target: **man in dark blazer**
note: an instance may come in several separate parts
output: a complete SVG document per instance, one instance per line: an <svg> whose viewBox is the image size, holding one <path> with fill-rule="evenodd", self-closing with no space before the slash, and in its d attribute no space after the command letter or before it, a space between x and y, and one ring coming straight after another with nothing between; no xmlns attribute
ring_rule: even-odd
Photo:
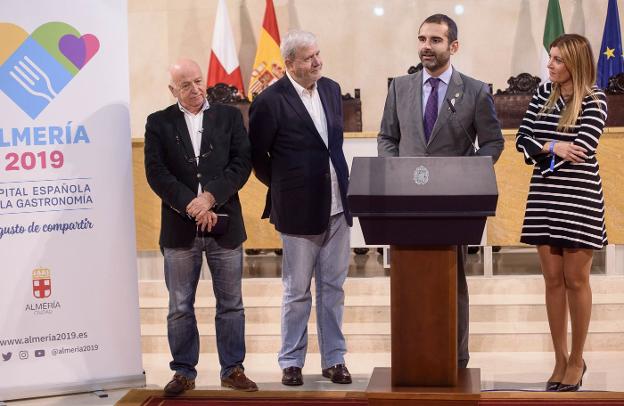
<svg viewBox="0 0 624 406"><path fill-rule="evenodd" d="M281 235L283 246L282 279L284 288L282 310L282 344L278 360L283 372L282 383L286 385L301 385L303 381L301 370L304 364L307 347L307 324L311 309L310 283L313 275L316 283L316 305L317 327L323 375L336 383L351 383L351 377L344 361L346 349L345 340L341 330L344 299L343 285L347 274L350 255L349 227L353 224L347 202L348 168L342 148L343 140L343 126L341 91L337 83L321 76L322 62L315 36L309 32L290 31L281 43L281 52L285 62L287 74L256 97L250 108L250 133L253 167L256 175L268 188L263 218L269 217Z"/></svg>
<svg viewBox="0 0 624 406"><path fill-rule="evenodd" d="M378 156L491 156L495 163L504 148L504 141L488 86L484 83L462 74L451 66L450 57L458 51L457 28L455 22L446 15L436 14L426 19L419 28L418 42L419 56L424 69L416 73L395 78L390 85L378 137ZM458 366L463 369L469 362L468 342L469 306L468 291L464 267L467 247L458 247Z"/></svg>
<svg viewBox="0 0 624 406"><path fill-rule="evenodd" d="M154 192L162 199L160 244L164 257L165 280L169 292L168 337L173 360L169 365L176 374L164 389L167 394L176 395L193 388L199 354L199 336L194 309L194 303L204 252L210 269L216 301L215 328L222 386L247 391L257 391L257 385L244 375L243 361L245 356L244 325L245 321L241 290L242 266L242 243L246 238L238 192L246 182L251 172L250 146L241 115L237 109L221 105L209 105L205 97L204 77L196 62L183 58L171 67L169 89L178 102L161 111L151 114L147 119L145 138L145 164L147 180Z"/></svg>

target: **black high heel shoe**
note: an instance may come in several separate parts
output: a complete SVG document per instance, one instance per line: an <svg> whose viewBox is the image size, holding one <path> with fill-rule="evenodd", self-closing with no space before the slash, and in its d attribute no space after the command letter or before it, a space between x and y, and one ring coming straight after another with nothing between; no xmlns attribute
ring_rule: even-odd
<svg viewBox="0 0 624 406"><path fill-rule="evenodd" d="M576 384L560 384L557 390L559 392L571 392L578 391L582 385L582 383L583 377L587 369L587 367L585 362L583 359L583 371L580 379L578 383Z"/></svg>
<svg viewBox="0 0 624 406"><path fill-rule="evenodd" d="M545 390L548 392L553 392L558 391L558 389L561 383L560 382L552 381L547 381Z"/></svg>

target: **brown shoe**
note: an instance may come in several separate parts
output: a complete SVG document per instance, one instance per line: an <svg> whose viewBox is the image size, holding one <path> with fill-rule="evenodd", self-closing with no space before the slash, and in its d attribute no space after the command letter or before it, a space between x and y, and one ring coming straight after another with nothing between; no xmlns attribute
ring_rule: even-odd
<svg viewBox="0 0 624 406"><path fill-rule="evenodd" d="M221 386L238 390L248 392L253 392L258 390L256 383L249 379L245 374L242 368L236 366L232 371L227 377L221 379Z"/></svg>
<svg viewBox="0 0 624 406"><path fill-rule="evenodd" d="M351 376L345 364L338 364L329 368L321 370L323 377L331 379L332 383L343 384L351 384L352 380Z"/></svg>
<svg viewBox="0 0 624 406"><path fill-rule="evenodd" d="M185 391L195 389L195 379L190 379L182 375L175 373L171 381L165 386L164 390L165 394L173 396L178 395Z"/></svg>

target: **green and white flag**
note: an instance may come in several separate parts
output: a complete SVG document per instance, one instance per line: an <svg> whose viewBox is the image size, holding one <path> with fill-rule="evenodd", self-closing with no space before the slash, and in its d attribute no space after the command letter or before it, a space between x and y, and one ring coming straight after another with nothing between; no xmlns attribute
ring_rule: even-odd
<svg viewBox="0 0 624 406"><path fill-rule="evenodd" d="M540 70L540 74L543 83L549 81L549 78L547 66L549 58L549 46L556 38L565 33L559 2L559 0L549 0L543 37L543 45L541 53Z"/></svg>

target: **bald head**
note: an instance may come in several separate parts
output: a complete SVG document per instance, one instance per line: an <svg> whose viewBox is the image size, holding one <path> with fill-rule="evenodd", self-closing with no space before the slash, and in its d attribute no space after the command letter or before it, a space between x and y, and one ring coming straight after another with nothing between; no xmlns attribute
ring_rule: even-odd
<svg viewBox="0 0 624 406"><path fill-rule="evenodd" d="M181 58L169 67L170 81L174 84L184 78L185 76L192 75L202 76L201 69L198 64L198 63L193 60L186 58Z"/></svg>
<svg viewBox="0 0 624 406"><path fill-rule="evenodd" d="M177 61L169 68L170 80L169 88L174 97L176 97L182 106L186 109L195 114L200 111L204 103L206 90L204 84L203 76L199 65L194 61L186 58L182 58Z"/></svg>

